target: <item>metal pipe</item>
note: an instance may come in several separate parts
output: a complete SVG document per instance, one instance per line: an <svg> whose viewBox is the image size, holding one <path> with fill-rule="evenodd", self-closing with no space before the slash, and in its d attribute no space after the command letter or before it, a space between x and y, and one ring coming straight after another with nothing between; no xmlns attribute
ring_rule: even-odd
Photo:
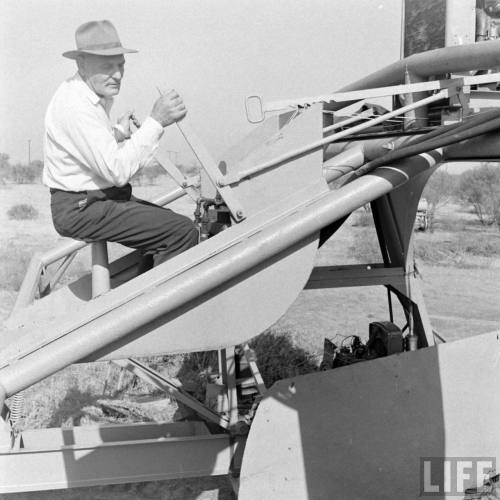
<svg viewBox="0 0 500 500"><path fill-rule="evenodd" d="M162 206L164 206L186 195L188 193L181 187L179 187L155 200L153 200L153 203Z"/></svg>
<svg viewBox="0 0 500 500"><path fill-rule="evenodd" d="M404 135L406 136L386 136L382 138L361 139L355 140L356 139L336 142L329 145L324 149L323 159L325 163L329 163L331 159L335 158L339 154L353 148L362 147L366 159L369 160L373 159L400 145L402 145L416 136Z"/></svg>
<svg viewBox="0 0 500 500"><path fill-rule="evenodd" d="M483 159L487 161L500 158L500 133L496 131L449 146L445 148L445 156L447 160L460 161L470 161L471 159L478 160Z"/></svg>
<svg viewBox="0 0 500 500"><path fill-rule="evenodd" d="M360 121L368 119L372 113L368 110L359 114L338 122L334 123L333 125L329 126L323 128L323 132L324 134L338 129L350 124Z"/></svg>
<svg viewBox="0 0 500 500"><path fill-rule="evenodd" d="M386 177L381 174L367 175L352 182L335 191L323 193L315 198L304 200L303 204L280 219L263 227L243 244L239 242L180 273L163 284L150 288L129 302L125 302L106 313L93 318L82 326L77 325L63 336L0 370L0 384L8 394L13 394L119 340L151 322L172 312L250 270L290 248L315 236L319 230L364 205L402 185L414 175L411 170L391 166Z"/></svg>
<svg viewBox="0 0 500 500"><path fill-rule="evenodd" d="M54 289L55 285L56 286L63 275L76 256L76 252L75 252L66 256L63 261L60 265L52 278L50 282L50 289Z"/></svg>
<svg viewBox="0 0 500 500"><path fill-rule="evenodd" d="M91 243L91 257L92 279L92 299L110 290L111 287L110 282L110 273L108 257L107 245L106 241L101 241L97 242Z"/></svg>
<svg viewBox="0 0 500 500"><path fill-rule="evenodd" d="M354 176L361 176L373 170L377 167L400 159L435 150L464 140L469 139L500 128L500 116L481 123L469 121L462 124L454 129L447 131L440 135L434 136L429 140L425 140L425 136L420 140L416 141L405 146L392 151L364 165L353 173Z"/></svg>
<svg viewBox="0 0 500 500"><path fill-rule="evenodd" d="M415 54L387 66L338 90L340 92L359 90L400 84L404 82L405 72L409 71L423 78L451 73L458 73L472 70L496 68L500 66L500 39L442 48ZM356 101L347 101L338 103L334 102L325 104L325 110L335 111L343 108Z"/></svg>
<svg viewBox="0 0 500 500"><path fill-rule="evenodd" d="M346 174L351 172L356 168L358 168L365 163L366 159L365 158L363 143L357 143L355 146L346 150L332 158L328 162L323 165L323 174L327 183L330 183Z"/></svg>
<svg viewBox="0 0 500 500"><path fill-rule="evenodd" d="M24 307L31 303L34 299L37 289L42 270L44 266L42 259L43 255L36 253L31 259L24 279L20 287L13 309L13 311L19 308Z"/></svg>

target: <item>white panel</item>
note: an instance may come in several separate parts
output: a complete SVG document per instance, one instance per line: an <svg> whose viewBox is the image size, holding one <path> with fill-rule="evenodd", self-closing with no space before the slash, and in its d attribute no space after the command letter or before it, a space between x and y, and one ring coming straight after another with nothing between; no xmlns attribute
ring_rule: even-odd
<svg viewBox="0 0 500 500"><path fill-rule="evenodd" d="M475 42L476 20L476 0L446 0L446 18L445 41L445 46L461 45Z"/></svg>

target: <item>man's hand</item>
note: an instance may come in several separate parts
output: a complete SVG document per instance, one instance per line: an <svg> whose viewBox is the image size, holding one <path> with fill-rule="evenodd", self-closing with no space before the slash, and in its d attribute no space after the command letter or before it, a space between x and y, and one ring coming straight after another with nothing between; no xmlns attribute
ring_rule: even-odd
<svg viewBox="0 0 500 500"><path fill-rule="evenodd" d="M133 110L128 110L122 115L118 119L117 123L114 127L115 131L115 136L118 142L120 142L126 139L130 138L132 132L131 128L131 124L135 118Z"/></svg>
<svg viewBox="0 0 500 500"><path fill-rule="evenodd" d="M151 113L151 117L161 124L164 127L168 126L183 119L187 112L186 108L182 99L175 90L172 90L167 93L160 96L155 102Z"/></svg>

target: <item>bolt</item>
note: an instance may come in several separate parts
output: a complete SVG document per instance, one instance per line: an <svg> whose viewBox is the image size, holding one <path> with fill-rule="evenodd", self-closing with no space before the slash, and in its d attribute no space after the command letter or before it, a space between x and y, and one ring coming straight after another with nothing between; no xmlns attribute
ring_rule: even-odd
<svg viewBox="0 0 500 500"><path fill-rule="evenodd" d="M241 210L237 210L236 212L236 216L239 220L240 219L243 217L243 211Z"/></svg>
<svg viewBox="0 0 500 500"><path fill-rule="evenodd" d="M182 187L185 188L189 187L188 186L188 183L185 179L182 183Z"/></svg>

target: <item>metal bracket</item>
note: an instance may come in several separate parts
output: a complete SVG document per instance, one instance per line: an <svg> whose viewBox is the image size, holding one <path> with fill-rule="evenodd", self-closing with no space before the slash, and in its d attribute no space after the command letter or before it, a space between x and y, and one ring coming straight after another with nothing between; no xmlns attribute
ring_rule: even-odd
<svg viewBox="0 0 500 500"><path fill-rule="evenodd" d="M181 172L178 168L169 158L165 157L158 159L158 155L155 155L155 159L158 164L170 175L179 186L183 188L190 197L195 201L198 199L198 193L195 188L199 187L199 180L195 177L187 177L181 173Z"/></svg>
<svg viewBox="0 0 500 500"><path fill-rule="evenodd" d="M215 161L198 137L191 128L185 118L181 122L177 122L176 125L207 174L216 187L222 198L226 204L234 220L238 223L247 217L242 206L234 194L232 188L225 183L224 178L220 170Z"/></svg>
<svg viewBox="0 0 500 500"><path fill-rule="evenodd" d="M360 124L300 147L257 165L251 167L246 170L242 171L226 176L224 181L225 185L236 184L242 180L261 173L266 170L300 155L306 154L335 141L361 131L412 110L451 96L456 95L460 88L460 79L446 80L447 85L440 87L439 92L408 105L379 116Z"/></svg>
<svg viewBox="0 0 500 500"><path fill-rule="evenodd" d="M10 423L9 414L10 412L8 407L4 403L4 398L0 398L0 451L9 451L15 447L15 434L13 429Z"/></svg>
<svg viewBox="0 0 500 500"><path fill-rule="evenodd" d="M370 98L407 94L428 91L437 91L455 84L461 79L461 86L467 86L485 83L498 82L500 79L500 73L483 75L469 76L409 84L403 84L399 85L327 94L308 97L274 101L264 103L262 97L258 95L251 95L246 98L245 103L246 114L249 122L255 124L263 121L267 113L289 110L309 106L315 103L342 102L358 101Z"/></svg>
<svg viewBox="0 0 500 500"><path fill-rule="evenodd" d="M228 419L218 414L205 406L196 399L187 393L179 382L175 382L164 377L159 373L136 360L131 358L123 360L113 360L114 363L123 368L126 369L143 380L166 392L180 402L184 404L192 409L201 416L208 420L217 424L221 427L227 429L230 423Z"/></svg>

